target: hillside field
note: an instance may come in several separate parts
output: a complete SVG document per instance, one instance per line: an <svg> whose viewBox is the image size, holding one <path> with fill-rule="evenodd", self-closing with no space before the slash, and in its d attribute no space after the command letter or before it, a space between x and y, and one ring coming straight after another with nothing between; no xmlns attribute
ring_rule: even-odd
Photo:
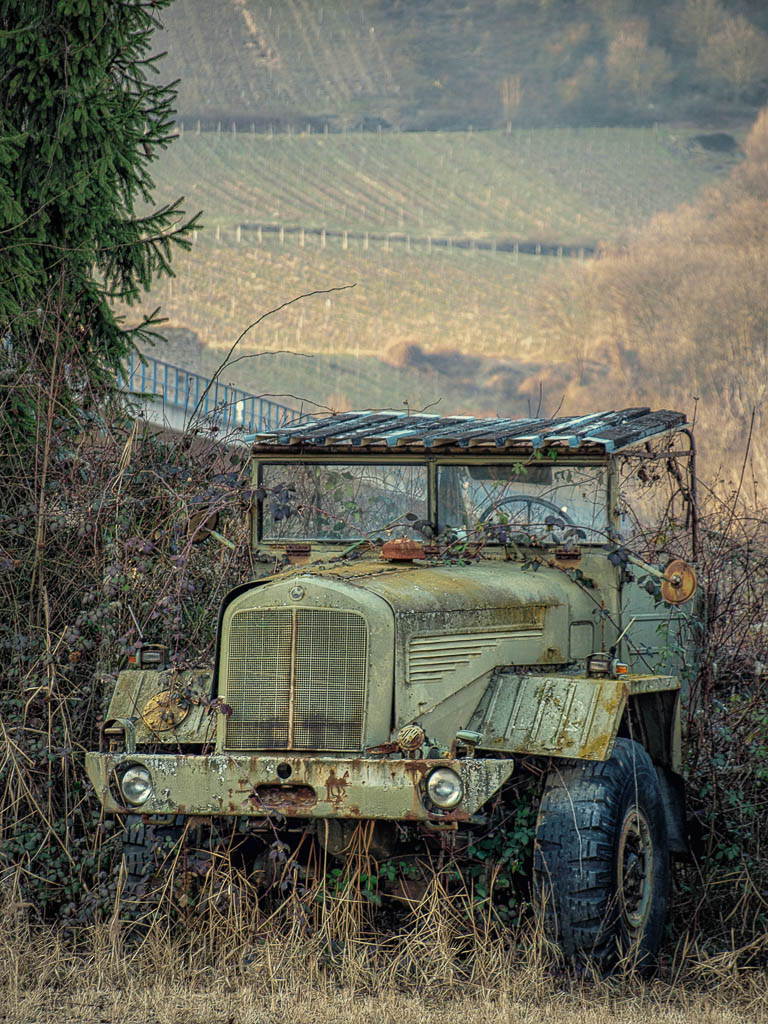
<svg viewBox="0 0 768 1024"><path fill-rule="evenodd" d="M501 132L284 135L185 132L154 165L158 202L185 195L187 210L202 209L204 226L190 254L177 254L174 279L159 283L139 308L147 313L160 304L171 328L192 331L211 352L201 356L209 373L245 327L263 313L305 292L354 284L354 289L301 301L265 321L242 342L239 352L288 350L314 357L281 355L239 362L228 371L234 384L261 393L293 394L332 407L409 405L418 409L442 399L442 407L469 412L525 413L538 391L538 372L547 359L546 330L539 311L569 260L439 245L438 240L520 241L593 246L618 240L657 211L692 199L701 188L722 178L729 162L697 150L688 131L594 128ZM196 353L185 356L176 344L171 359L190 367ZM137 310L123 310L132 323ZM587 274L590 260L578 261Z"/></svg>
<svg viewBox="0 0 768 1024"><path fill-rule="evenodd" d="M712 116L750 119L765 99L768 14L761 0L582 0L463 0L355 0L177 0L159 16L164 28L156 37L157 50L168 52L161 69L167 80L179 79L178 112L188 125L200 119L209 127L219 119L303 128L307 121L334 129L378 126L417 130L522 126L672 122Z"/></svg>
<svg viewBox="0 0 768 1024"><path fill-rule="evenodd" d="M355 231L410 233L414 235L527 240L582 245L613 239L660 210L669 210L689 199L724 171L727 159L696 148L691 130L675 132L661 128L570 128L504 132L303 134L197 133L186 131L160 158L154 169L158 201L184 194L190 207L202 208L209 228L255 223Z"/></svg>

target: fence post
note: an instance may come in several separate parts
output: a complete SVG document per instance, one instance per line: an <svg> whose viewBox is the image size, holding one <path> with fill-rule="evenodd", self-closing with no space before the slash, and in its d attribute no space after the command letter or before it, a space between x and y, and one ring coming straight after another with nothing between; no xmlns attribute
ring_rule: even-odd
<svg viewBox="0 0 768 1024"><path fill-rule="evenodd" d="M322 227L320 236L321 244L321 249L326 249L326 229Z"/></svg>
<svg viewBox="0 0 768 1024"><path fill-rule="evenodd" d="M239 223L236 227L235 234L235 239L237 243L241 243L241 226Z"/></svg>
<svg viewBox="0 0 768 1024"><path fill-rule="evenodd" d="M279 229L279 243L282 247L284 244L284 227L281 225Z"/></svg>
<svg viewBox="0 0 768 1024"><path fill-rule="evenodd" d="M257 244L261 245L262 243L263 238L262 233L262 229L261 225L257 225Z"/></svg>

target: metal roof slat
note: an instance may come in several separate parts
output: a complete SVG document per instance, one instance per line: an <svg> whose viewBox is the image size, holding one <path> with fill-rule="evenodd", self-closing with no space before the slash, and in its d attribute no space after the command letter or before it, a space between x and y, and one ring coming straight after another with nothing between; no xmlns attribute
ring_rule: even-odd
<svg viewBox="0 0 768 1024"><path fill-rule="evenodd" d="M332 432L338 428L340 424L362 418L363 413L350 413L338 414L334 416L312 420L295 425L288 425L254 435L254 443L259 443L259 439L263 439L265 443L270 439L279 438L281 443L290 443L297 438L305 439L307 438L320 439L324 432Z"/></svg>
<svg viewBox="0 0 768 1024"><path fill-rule="evenodd" d="M548 419L544 418L533 421L532 425L541 431L538 433L526 433L522 430L508 433L502 443L507 444L511 441L526 441L530 442L534 450L542 448L549 434L549 430L555 427L559 427L563 423L568 422L570 418L565 417L561 417L556 419Z"/></svg>
<svg viewBox="0 0 768 1024"><path fill-rule="evenodd" d="M355 431L349 438L350 443L356 447L368 441L375 444L386 443L387 435L399 433L403 429L413 429L413 424L420 421L420 417L409 416L405 413L399 413L395 418L372 425L373 429L366 427Z"/></svg>
<svg viewBox="0 0 768 1024"><path fill-rule="evenodd" d="M537 425L544 421L537 419L526 418L518 420L499 420L490 422L498 424L498 428L492 431L485 430L486 437L479 437L475 436L481 431L473 431L471 436L459 442L461 447L474 446L481 443L495 442L498 447L509 439L517 436L526 430L530 429L532 425Z"/></svg>
<svg viewBox="0 0 768 1024"><path fill-rule="evenodd" d="M405 430L391 435L387 435L387 445L407 445L413 441L416 435L425 447L427 446L427 440L430 436L432 432L429 424L424 424L421 430ZM463 417L449 418L430 415L429 419L436 420L441 424L455 420L461 421L469 417Z"/></svg>
<svg viewBox="0 0 768 1024"><path fill-rule="evenodd" d="M307 428L313 436L317 436L334 433L342 426L348 428L351 423L362 420L371 414L369 410L365 412L350 414L339 414L329 417L313 421L309 424L299 425L297 429Z"/></svg>
<svg viewBox="0 0 768 1024"><path fill-rule="evenodd" d="M502 420L489 418L461 417L459 421L449 426L443 427L439 430L431 432L425 438L425 447L431 447L436 443L443 444L460 443L476 434L486 432L490 424L497 424L501 422L515 422L511 420Z"/></svg>
<svg viewBox="0 0 768 1024"><path fill-rule="evenodd" d="M370 434L375 433L377 428L386 426L391 429L398 420L405 417L405 413L399 412L383 412L370 414L359 421L348 425L347 430L342 423L340 430L328 432L323 441L327 445L341 444L346 445L354 444L357 438L361 439Z"/></svg>
<svg viewBox="0 0 768 1024"><path fill-rule="evenodd" d="M460 428L465 424L475 425L478 421L477 418L469 415L460 415L444 417L438 415L428 414L433 422L425 425L422 435L425 442L430 438L438 436L442 433Z"/></svg>
<svg viewBox="0 0 768 1024"><path fill-rule="evenodd" d="M630 444L667 431L684 423L686 415L668 410L659 410L631 419L627 424L623 423L607 430L601 431L599 435L590 435L585 440L589 442L602 444L607 452L613 452Z"/></svg>
<svg viewBox="0 0 768 1024"><path fill-rule="evenodd" d="M423 434L425 421L433 422L442 418L438 415L425 413L412 416L400 412L402 419L395 421L395 430L388 427L383 431L379 428L373 431L369 436L377 442L384 441L388 444L392 443L399 437L404 434L420 436Z"/></svg>
<svg viewBox="0 0 768 1024"><path fill-rule="evenodd" d="M575 417L566 420L558 425L556 433L546 433L546 443L552 443L566 441L571 447L571 439L580 436L580 432L577 428L582 427L586 430L597 421L605 418L609 416L609 412L604 411L583 416Z"/></svg>
<svg viewBox="0 0 768 1024"><path fill-rule="evenodd" d="M585 428L575 432L573 436L568 438L568 447L579 447L582 442L593 442L594 437L620 424L624 424L650 413L649 407L635 407L603 414L604 423L590 423Z"/></svg>

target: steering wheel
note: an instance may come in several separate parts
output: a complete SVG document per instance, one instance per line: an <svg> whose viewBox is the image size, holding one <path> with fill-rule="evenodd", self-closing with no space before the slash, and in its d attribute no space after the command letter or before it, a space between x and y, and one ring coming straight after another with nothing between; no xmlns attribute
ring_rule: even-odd
<svg viewBox="0 0 768 1024"><path fill-rule="evenodd" d="M555 504L543 498L524 494L513 494L494 502L489 503L482 512L479 518L479 522L488 522L497 510L516 505L525 513L524 519L514 515L510 516L510 525L530 530L532 523L532 509L535 505L546 512L539 513L540 518L534 518L533 522L535 526L544 525L544 520L547 515L553 515L570 527L575 525L572 519Z"/></svg>

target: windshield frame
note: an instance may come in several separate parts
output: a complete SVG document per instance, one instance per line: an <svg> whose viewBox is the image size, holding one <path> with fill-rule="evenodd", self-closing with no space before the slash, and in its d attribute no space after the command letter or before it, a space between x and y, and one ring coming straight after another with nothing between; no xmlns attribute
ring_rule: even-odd
<svg viewBox="0 0 768 1024"><path fill-rule="evenodd" d="M443 527L440 522L438 504L438 472L441 467L463 465L477 467L510 467L521 462L527 465L536 465L545 459L555 465L576 468L604 468L606 475L605 494L607 506L606 515L606 537L599 539L578 539L579 546L600 547L606 543L610 534L616 535L619 526L618 511L618 476L615 457L573 457L558 450L556 459L552 459L544 452L541 457L521 459L519 455L503 457L486 451L475 455L440 455L408 454L389 450L374 454L324 454L252 456L252 482L257 491L262 485L263 467L267 465L286 467L304 465L327 465L335 468L347 465L425 465L427 472L427 517L437 536ZM264 501L257 498L251 506L251 533L253 546L265 545L272 547L298 543L307 543L329 548L349 545L350 541L329 538L283 537L279 539L263 537Z"/></svg>

